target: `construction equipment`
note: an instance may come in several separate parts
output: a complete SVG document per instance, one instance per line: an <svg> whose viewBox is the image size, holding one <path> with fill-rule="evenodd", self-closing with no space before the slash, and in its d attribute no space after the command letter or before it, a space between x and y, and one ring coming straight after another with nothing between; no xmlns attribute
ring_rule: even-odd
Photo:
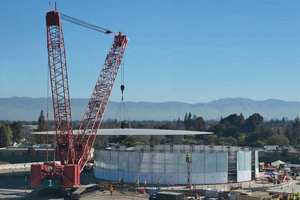
<svg viewBox="0 0 300 200"><path fill-rule="evenodd" d="M69 22L89 28L107 34L114 34L114 32L82 21L57 12L55 5L55 10L46 13L47 38L48 58L52 96L53 103L55 135L54 142L54 161L41 164L33 164L31 167L31 187L58 188L66 189L79 187L80 181L80 174L89 159L89 156L107 104L119 69L122 61L127 44L128 38L120 33L115 34L113 42L108 53L85 112L78 131L76 135L73 135L73 131L70 102L67 69L65 48L61 20L62 18ZM60 164L55 162L55 155L58 152Z"/></svg>
<svg viewBox="0 0 300 200"><path fill-rule="evenodd" d="M190 153L187 153L186 156L187 171L187 187L191 188L191 164L192 160L191 162L191 157Z"/></svg>

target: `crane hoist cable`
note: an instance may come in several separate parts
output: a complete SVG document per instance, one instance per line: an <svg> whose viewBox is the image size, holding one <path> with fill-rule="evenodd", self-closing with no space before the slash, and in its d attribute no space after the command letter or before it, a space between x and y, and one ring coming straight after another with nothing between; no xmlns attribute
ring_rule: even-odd
<svg viewBox="0 0 300 200"><path fill-rule="evenodd" d="M94 25L81 20L77 19L73 17L71 17L62 13L60 13L61 19L63 19L65 21L81 26L97 31L102 33L109 34L113 34L114 32L110 30Z"/></svg>
<svg viewBox="0 0 300 200"><path fill-rule="evenodd" d="M121 84L120 88L122 93L122 102L123 100L123 93L125 89L124 80L124 68L125 70L124 63L124 58L123 61L122 65L123 63L123 65L121 69Z"/></svg>
<svg viewBox="0 0 300 200"><path fill-rule="evenodd" d="M121 69L121 85L120 87L122 94L121 102L120 102L116 115L116 120L121 122L121 128L130 128L131 126L130 122L130 118L128 112L125 101L124 100L124 92L125 88L124 81L124 68L125 70L124 63L124 59L122 63L123 65ZM128 127L127 125L124 125L128 123Z"/></svg>

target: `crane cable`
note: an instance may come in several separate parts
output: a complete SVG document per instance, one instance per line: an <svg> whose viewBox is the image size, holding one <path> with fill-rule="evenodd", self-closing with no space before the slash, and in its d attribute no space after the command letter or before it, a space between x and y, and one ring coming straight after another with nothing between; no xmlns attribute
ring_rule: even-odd
<svg viewBox="0 0 300 200"><path fill-rule="evenodd" d="M69 16L62 13L60 13L61 19L62 19L68 22L81 26L97 31L105 34L113 34L114 32L110 30L94 25L86 22Z"/></svg>
<svg viewBox="0 0 300 200"><path fill-rule="evenodd" d="M124 80L124 67L125 69L124 64L124 58L122 63L123 65L121 69L121 84L120 88L122 93L122 102L123 100L123 93L125 89Z"/></svg>
<svg viewBox="0 0 300 200"><path fill-rule="evenodd" d="M62 13L60 13L61 19L68 22L84 27L91 29L95 31L100 32L106 34L113 34L116 32L111 31L111 30L100 27L89 23L69 16ZM121 70L121 86L120 86L122 93L122 97L116 116L116 120L119 114L120 115L120 119L122 122L122 111L124 115L125 115L123 120L127 121L124 119L127 118L129 123L129 126L131 126L130 123L130 118L127 109L125 101L124 103L123 93L125 88L124 83L124 59L123 61L123 66Z"/></svg>
<svg viewBox="0 0 300 200"><path fill-rule="evenodd" d="M130 119L126 105L125 101L124 100L123 93L125 89L124 80L124 68L125 70L124 63L124 58L122 63L123 65L121 69L121 84L120 88L122 93L121 103L120 101L119 107L116 114L116 120L118 120L118 115L120 118L120 122L125 121L126 121L126 117L127 118L129 125L130 126L131 126L130 123ZM124 117L123 119L121 118ZM123 115L125 116L122 116Z"/></svg>
<svg viewBox="0 0 300 200"><path fill-rule="evenodd" d="M60 13L61 19L68 22L84 27L88 28L92 30L106 34L114 34L114 32L110 30L97 26L81 20L75 18L64 14L62 13ZM83 132L82 134L81 132L81 137L83 138L85 137L87 128L89 124L89 121Z"/></svg>

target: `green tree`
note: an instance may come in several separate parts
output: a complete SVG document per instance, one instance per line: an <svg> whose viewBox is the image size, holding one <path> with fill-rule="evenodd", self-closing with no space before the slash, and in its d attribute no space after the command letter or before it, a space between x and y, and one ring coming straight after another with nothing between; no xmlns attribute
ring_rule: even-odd
<svg viewBox="0 0 300 200"><path fill-rule="evenodd" d="M40 115L38 119L38 126L37 131L42 132L42 131L46 131L46 124L45 117L43 111L44 110L41 110Z"/></svg>
<svg viewBox="0 0 300 200"><path fill-rule="evenodd" d="M224 136L227 137L231 137L229 136L236 138L240 137L239 136L240 128L236 126L231 126L227 127L224 131Z"/></svg>
<svg viewBox="0 0 300 200"><path fill-rule="evenodd" d="M245 141L247 145L252 146L257 142L258 138L258 134L254 133L250 135L245 138Z"/></svg>
<svg viewBox="0 0 300 200"><path fill-rule="evenodd" d="M184 138L183 144L189 145L187 144L191 145L195 145L199 144L198 141L197 141L194 139L190 138L186 138L185 140Z"/></svg>
<svg viewBox="0 0 300 200"><path fill-rule="evenodd" d="M294 127L293 129L292 125L288 125L285 130L284 133L284 135L288 138L290 146L291 145L295 145L296 144L297 146L297 140L294 136L293 131L294 133Z"/></svg>
<svg viewBox="0 0 300 200"><path fill-rule="evenodd" d="M258 140L262 140L262 141L266 140L273 135L270 127L264 124L262 125L261 125L256 128L256 132L258 135Z"/></svg>
<svg viewBox="0 0 300 200"><path fill-rule="evenodd" d="M224 130L225 132L226 128L224 124L220 124L216 125L208 129L209 132L212 132L216 135L220 137L224 135Z"/></svg>
<svg viewBox="0 0 300 200"><path fill-rule="evenodd" d="M256 131L256 130L263 121L263 117L258 113L256 113L252 115L247 118L245 122L244 129L245 132L250 133Z"/></svg>
<svg viewBox="0 0 300 200"><path fill-rule="evenodd" d="M206 126L206 124L203 118L204 117L196 117L194 121L193 120L193 124L194 130L199 131L204 131Z"/></svg>
<svg viewBox="0 0 300 200"><path fill-rule="evenodd" d="M21 138L22 140L21 132L22 124L19 122L15 122L11 124L11 126L13 137L12 141L13 143L18 142L16 143L20 142Z"/></svg>
<svg viewBox="0 0 300 200"><path fill-rule="evenodd" d="M289 141L288 138L283 135L279 135L277 134L272 136L267 140L266 144L267 143L269 145L276 145L283 146L287 146L289 145Z"/></svg>
<svg viewBox="0 0 300 200"><path fill-rule="evenodd" d="M240 146L244 146L245 144L245 139L246 139L245 135L240 135L237 139L237 145Z"/></svg>
<svg viewBox="0 0 300 200"><path fill-rule="evenodd" d="M0 124L0 147L4 147L8 146L11 142L13 137L12 131L9 125Z"/></svg>
<svg viewBox="0 0 300 200"><path fill-rule="evenodd" d="M204 144L207 145L214 145L218 143L218 136L216 135L204 135Z"/></svg>
<svg viewBox="0 0 300 200"><path fill-rule="evenodd" d="M192 116L191 112L188 112L190 113L185 115L184 124L187 130L191 130L192 128Z"/></svg>
<svg viewBox="0 0 300 200"><path fill-rule="evenodd" d="M230 136L230 137L223 138L219 140L219 144L221 145L232 146L236 146L237 144L237 140L234 138Z"/></svg>
<svg viewBox="0 0 300 200"><path fill-rule="evenodd" d="M43 111L44 110L41 110L40 115L38 119L38 127L36 131L39 132L46 131L46 124L45 117ZM41 144L45 144L47 139L47 136L46 135L38 134L40 135L35 135L34 138L35 143Z"/></svg>
<svg viewBox="0 0 300 200"><path fill-rule="evenodd" d="M131 147L135 146L136 142L137 142L137 138L134 136L130 135L127 137L126 138L123 142L124 142L124 145L128 146L126 147Z"/></svg>
<svg viewBox="0 0 300 200"><path fill-rule="evenodd" d="M253 146L258 147L262 147L266 145L266 142L261 140L257 140L254 144L253 142Z"/></svg>
<svg viewBox="0 0 300 200"><path fill-rule="evenodd" d="M232 126L241 127L245 122L244 116L242 114L238 115L236 114L232 114L227 117L223 119L223 117L220 121L220 124L224 124L226 126Z"/></svg>
<svg viewBox="0 0 300 200"><path fill-rule="evenodd" d="M292 135L291 133L292 138L289 138L291 142L291 144L295 146L299 145L300 139L300 121L298 116L295 120L295 121L292 127Z"/></svg>

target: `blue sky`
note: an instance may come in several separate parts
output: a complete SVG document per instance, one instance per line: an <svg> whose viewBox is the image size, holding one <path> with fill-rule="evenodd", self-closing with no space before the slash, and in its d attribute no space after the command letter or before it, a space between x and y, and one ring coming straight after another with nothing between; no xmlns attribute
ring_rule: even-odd
<svg viewBox="0 0 300 200"><path fill-rule="evenodd" d="M273 98L291 101L300 101L300 0L195 0L191 1L173 0L159 0L85 1L57 0L58 11L71 16L116 31L121 31L130 38L124 57L125 75L125 101L149 101L154 102L177 101L191 103L205 102L228 97L241 97L262 100ZM0 45L0 97L24 96L29 97L47 97L47 59L45 13L49 10L48 1L34 0L30 1L16 0L0 0L1 17ZM113 36L105 35L62 21L66 50L71 98L89 98L109 48L113 40ZM111 96L111 101L121 101L120 75L117 80Z"/></svg>

